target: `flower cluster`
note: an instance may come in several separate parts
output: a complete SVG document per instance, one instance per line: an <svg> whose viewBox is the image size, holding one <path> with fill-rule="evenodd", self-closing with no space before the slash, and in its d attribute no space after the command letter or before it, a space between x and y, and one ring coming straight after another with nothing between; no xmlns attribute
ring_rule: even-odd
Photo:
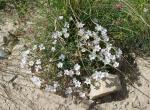
<svg viewBox="0 0 150 110"><path fill-rule="evenodd" d="M32 54L31 59L28 64L31 69L32 70L36 70L33 72L38 73L39 77L35 76L30 79L38 86L44 85L45 90L47 91L59 93L63 93L64 95L77 94L82 98L83 98L87 97L89 86L94 82L101 80L106 77L109 73L109 72L106 68L107 64L108 65L113 68L115 68L119 66L119 62L118 61L122 53L120 49L113 47L111 43L108 41L110 40L107 33L107 29L98 24L92 24L96 27L94 28L96 29L92 30L85 24L81 22L76 22L72 20L74 19L70 19L68 22L64 22L64 24L61 29L55 30L55 31L51 33L50 40L45 42L49 42L48 45L43 43L42 43L38 45L34 45L32 51L36 57L34 59ZM59 21L63 21L63 16L59 17Z"/></svg>

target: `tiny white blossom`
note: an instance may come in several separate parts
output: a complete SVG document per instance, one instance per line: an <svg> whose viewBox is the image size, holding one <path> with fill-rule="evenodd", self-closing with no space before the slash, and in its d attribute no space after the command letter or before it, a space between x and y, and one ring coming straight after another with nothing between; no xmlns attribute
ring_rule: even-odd
<svg viewBox="0 0 150 110"><path fill-rule="evenodd" d="M57 77L62 77L63 76L62 73L64 72L61 71L57 73Z"/></svg>
<svg viewBox="0 0 150 110"><path fill-rule="evenodd" d="M83 48L82 47L81 52L85 52L86 50L87 49Z"/></svg>
<svg viewBox="0 0 150 110"><path fill-rule="evenodd" d="M95 72L92 76L92 78L96 80L97 81L102 79L108 76L108 72L95 71Z"/></svg>
<svg viewBox="0 0 150 110"><path fill-rule="evenodd" d="M116 57L119 58L121 57L122 53L121 49L119 48L116 53Z"/></svg>
<svg viewBox="0 0 150 110"><path fill-rule="evenodd" d="M149 9L145 8L143 10L144 13L148 12L148 10Z"/></svg>
<svg viewBox="0 0 150 110"><path fill-rule="evenodd" d="M76 71L80 70L80 66L81 67L79 64L75 64L74 67L75 72Z"/></svg>
<svg viewBox="0 0 150 110"><path fill-rule="evenodd" d="M46 85L46 86L45 90L49 92L56 92L56 88L50 85Z"/></svg>
<svg viewBox="0 0 150 110"><path fill-rule="evenodd" d="M57 49L54 47L52 47L51 50L53 52Z"/></svg>
<svg viewBox="0 0 150 110"><path fill-rule="evenodd" d="M113 65L115 68L119 66L119 63L117 62L116 61Z"/></svg>
<svg viewBox="0 0 150 110"><path fill-rule="evenodd" d="M34 45L33 48L33 50L36 50L37 49L37 45Z"/></svg>
<svg viewBox="0 0 150 110"><path fill-rule="evenodd" d="M84 29L80 29L78 32L78 34L79 36L83 36L85 33Z"/></svg>
<svg viewBox="0 0 150 110"><path fill-rule="evenodd" d="M102 26L97 24L95 28L95 30L100 31L102 31L103 27Z"/></svg>
<svg viewBox="0 0 150 110"><path fill-rule="evenodd" d="M77 22L76 24L77 28L83 28L83 26L86 25L80 22Z"/></svg>
<svg viewBox="0 0 150 110"><path fill-rule="evenodd" d="M36 62L37 65L41 65L41 59L38 59Z"/></svg>
<svg viewBox="0 0 150 110"><path fill-rule="evenodd" d="M62 32L58 31L57 31L53 33L52 34L52 38L56 39L62 36Z"/></svg>
<svg viewBox="0 0 150 110"><path fill-rule="evenodd" d="M69 70L64 70L64 74L69 76L70 74Z"/></svg>
<svg viewBox="0 0 150 110"><path fill-rule="evenodd" d="M40 44L39 47L40 50L44 50L45 48L44 44Z"/></svg>
<svg viewBox="0 0 150 110"><path fill-rule="evenodd" d="M69 28L69 23L67 22L66 21L64 27L67 28Z"/></svg>
<svg viewBox="0 0 150 110"><path fill-rule="evenodd" d="M74 80L73 82L75 85L75 87L81 87L81 82L77 80Z"/></svg>
<svg viewBox="0 0 150 110"><path fill-rule="evenodd" d="M93 42L94 45L98 45L101 39L97 37L96 37Z"/></svg>
<svg viewBox="0 0 150 110"><path fill-rule="evenodd" d="M67 33L68 29L66 28L62 28L62 32L65 33Z"/></svg>
<svg viewBox="0 0 150 110"><path fill-rule="evenodd" d="M55 40L51 43L55 45L57 42L57 40Z"/></svg>
<svg viewBox="0 0 150 110"><path fill-rule="evenodd" d="M73 70L64 70L64 74L71 77L75 74Z"/></svg>
<svg viewBox="0 0 150 110"><path fill-rule="evenodd" d="M58 18L59 20L63 20L64 17L63 16L59 16Z"/></svg>
<svg viewBox="0 0 150 110"><path fill-rule="evenodd" d="M75 74L79 76L80 75L80 71L76 71Z"/></svg>
<svg viewBox="0 0 150 110"><path fill-rule="evenodd" d="M91 84L91 79L87 78L85 78L87 79L83 82L88 85Z"/></svg>
<svg viewBox="0 0 150 110"><path fill-rule="evenodd" d="M86 33L87 35L92 36L92 32L89 30L87 30Z"/></svg>
<svg viewBox="0 0 150 110"><path fill-rule="evenodd" d="M93 53L89 55L90 60L94 60L96 57L96 53Z"/></svg>
<svg viewBox="0 0 150 110"><path fill-rule="evenodd" d="M67 94L71 94L73 91L71 87L70 87L68 88L67 88L65 93Z"/></svg>
<svg viewBox="0 0 150 110"><path fill-rule="evenodd" d="M65 33L64 36L66 38L70 37L69 36L69 33Z"/></svg>
<svg viewBox="0 0 150 110"><path fill-rule="evenodd" d="M100 51L101 47L99 45L95 45L93 51L96 52Z"/></svg>
<svg viewBox="0 0 150 110"><path fill-rule="evenodd" d="M42 69L41 65L36 65L35 67L35 71L38 72L40 72L38 71Z"/></svg>
<svg viewBox="0 0 150 110"><path fill-rule="evenodd" d="M65 57L64 53L63 55L62 53L59 57L60 60L64 61Z"/></svg>
<svg viewBox="0 0 150 110"><path fill-rule="evenodd" d="M73 70L69 70L69 73L71 77L75 74Z"/></svg>
<svg viewBox="0 0 150 110"><path fill-rule="evenodd" d="M38 87L40 87L42 82L39 77L34 76L30 78L33 83Z"/></svg>
<svg viewBox="0 0 150 110"><path fill-rule="evenodd" d="M34 64L34 62L33 61L29 61L29 66L33 66Z"/></svg>
<svg viewBox="0 0 150 110"><path fill-rule="evenodd" d="M85 34L82 38L86 40L88 40L90 38L88 34Z"/></svg>
<svg viewBox="0 0 150 110"><path fill-rule="evenodd" d="M54 88L58 88L60 86L58 82L55 81L53 85Z"/></svg>
<svg viewBox="0 0 150 110"><path fill-rule="evenodd" d="M71 17L69 17L69 21L72 21L74 19Z"/></svg>
<svg viewBox="0 0 150 110"><path fill-rule="evenodd" d="M63 63L59 62L57 65L58 68L62 68L63 67Z"/></svg>

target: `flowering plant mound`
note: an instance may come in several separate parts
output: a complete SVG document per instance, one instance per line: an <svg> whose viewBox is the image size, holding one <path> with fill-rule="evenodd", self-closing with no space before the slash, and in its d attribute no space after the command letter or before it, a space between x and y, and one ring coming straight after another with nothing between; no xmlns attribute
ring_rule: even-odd
<svg viewBox="0 0 150 110"><path fill-rule="evenodd" d="M44 42L34 45L29 54L29 60L28 64L30 68L34 75L31 79L37 86L46 90L47 91L54 92L58 94L68 95L73 94L78 95L83 98L87 96L90 88L90 84L93 84L97 81L102 79L108 75L110 71L108 69L108 65L115 68L119 66L118 60L123 52L118 48L113 47L111 43L109 43L109 38L107 34L107 30L103 27L97 23L93 23L91 27L81 22L75 21L71 18L67 21L63 21L63 17L61 15L58 20L64 26L55 27L54 32L51 33Z"/></svg>

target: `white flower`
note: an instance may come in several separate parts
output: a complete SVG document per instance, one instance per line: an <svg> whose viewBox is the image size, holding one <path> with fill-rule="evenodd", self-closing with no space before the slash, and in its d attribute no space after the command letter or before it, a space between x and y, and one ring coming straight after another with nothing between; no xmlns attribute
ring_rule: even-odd
<svg viewBox="0 0 150 110"><path fill-rule="evenodd" d="M68 75L69 77L70 73L69 70L64 70L64 75Z"/></svg>
<svg viewBox="0 0 150 110"><path fill-rule="evenodd" d="M96 52L100 51L101 47L99 45L95 45L93 51Z"/></svg>
<svg viewBox="0 0 150 110"><path fill-rule="evenodd" d="M105 41L109 41L109 37L107 35L107 31L104 27L101 31L101 34L104 40Z"/></svg>
<svg viewBox="0 0 150 110"><path fill-rule="evenodd" d="M37 49L37 45L34 45L33 48L33 50L36 50Z"/></svg>
<svg viewBox="0 0 150 110"><path fill-rule="evenodd" d="M50 85L46 85L46 86L45 90L49 92L56 92L56 88Z"/></svg>
<svg viewBox="0 0 150 110"><path fill-rule="evenodd" d="M70 34L69 33L65 33L64 36L66 38L68 38Z"/></svg>
<svg viewBox="0 0 150 110"><path fill-rule="evenodd" d="M97 81L102 79L108 76L108 72L95 71L95 72L92 76L93 79Z"/></svg>
<svg viewBox="0 0 150 110"><path fill-rule="evenodd" d="M107 65L105 64L110 64L111 61L110 58L111 57L105 56L105 59L103 59L104 64Z"/></svg>
<svg viewBox="0 0 150 110"><path fill-rule="evenodd" d="M57 31L53 33L52 34L52 38L56 39L62 36L62 32L58 31Z"/></svg>
<svg viewBox="0 0 150 110"><path fill-rule="evenodd" d="M37 65L41 65L41 59L38 59L36 62Z"/></svg>
<svg viewBox="0 0 150 110"><path fill-rule="evenodd" d="M116 57L119 58L121 57L122 53L121 49L119 48L116 53Z"/></svg>
<svg viewBox="0 0 150 110"><path fill-rule="evenodd" d="M88 85L91 84L91 79L87 78L85 78L87 79L83 82Z"/></svg>
<svg viewBox="0 0 150 110"><path fill-rule="evenodd" d="M148 10L149 9L145 8L144 7L143 12L147 13L145 12L148 12Z"/></svg>
<svg viewBox="0 0 150 110"><path fill-rule="evenodd" d="M88 34L85 34L82 38L86 40L88 40L90 38Z"/></svg>
<svg viewBox="0 0 150 110"><path fill-rule="evenodd" d="M81 67L79 64L75 64L74 67L75 72L76 71L80 70L80 66Z"/></svg>
<svg viewBox="0 0 150 110"><path fill-rule="evenodd" d="M29 66L33 66L34 64L34 62L33 61L29 61Z"/></svg>
<svg viewBox="0 0 150 110"><path fill-rule="evenodd" d="M92 32L89 30L87 30L86 33L87 35L92 36Z"/></svg>
<svg viewBox="0 0 150 110"><path fill-rule="evenodd" d="M44 50L45 48L43 44L40 44L39 47L40 50Z"/></svg>
<svg viewBox="0 0 150 110"><path fill-rule="evenodd" d="M73 92L71 87L70 87L68 88L67 88L65 93L67 94L71 94Z"/></svg>
<svg viewBox="0 0 150 110"><path fill-rule="evenodd" d="M96 53L91 53L89 56L90 60L94 60L96 57Z"/></svg>
<svg viewBox="0 0 150 110"><path fill-rule="evenodd" d="M74 19L71 17L69 17L69 21L72 21Z"/></svg>
<svg viewBox="0 0 150 110"><path fill-rule="evenodd" d="M65 57L64 53L63 55L62 53L59 57L59 60L60 58L63 62L65 58Z"/></svg>
<svg viewBox="0 0 150 110"><path fill-rule="evenodd" d="M71 77L75 74L73 70L70 70L69 73Z"/></svg>
<svg viewBox="0 0 150 110"><path fill-rule="evenodd" d="M81 87L81 82L77 80L76 80L74 77L73 82L76 88L77 87Z"/></svg>
<svg viewBox="0 0 150 110"><path fill-rule="evenodd" d="M115 68L119 66L119 63L117 62L116 61L113 65Z"/></svg>
<svg viewBox="0 0 150 110"><path fill-rule="evenodd" d="M57 65L58 68L62 68L63 67L63 63L59 62Z"/></svg>
<svg viewBox="0 0 150 110"><path fill-rule="evenodd" d="M51 43L55 45L57 42L57 40L55 40Z"/></svg>
<svg viewBox="0 0 150 110"><path fill-rule="evenodd" d="M59 20L63 20L64 17L63 16L59 16L58 18Z"/></svg>
<svg viewBox="0 0 150 110"><path fill-rule="evenodd" d="M63 76L62 73L64 72L61 71L57 73L57 77L62 77Z"/></svg>
<svg viewBox="0 0 150 110"><path fill-rule="evenodd" d="M66 21L64 27L67 28L69 28L69 23L67 22Z"/></svg>
<svg viewBox="0 0 150 110"><path fill-rule="evenodd" d="M78 34L79 36L83 36L85 33L84 29L80 29L78 32Z"/></svg>
<svg viewBox="0 0 150 110"><path fill-rule="evenodd" d="M51 50L53 52L57 49L54 47L52 47Z"/></svg>
<svg viewBox="0 0 150 110"><path fill-rule="evenodd" d="M75 74L79 76L80 75L80 71L76 71Z"/></svg>
<svg viewBox="0 0 150 110"><path fill-rule="evenodd" d="M85 52L86 50L87 49L83 48L82 47L81 52Z"/></svg>
<svg viewBox="0 0 150 110"><path fill-rule="evenodd" d="M66 28L62 28L62 32L65 33L67 33L68 29Z"/></svg>
<svg viewBox="0 0 150 110"><path fill-rule="evenodd" d="M42 82L39 77L34 76L30 78L33 83L38 87L40 87Z"/></svg>
<svg viewBox="0 0 150 110"><path fill-rule="evenodd" d="M75 74L73 70L64 70L64 74L70 76L71 77Z"/></svg>
<svg viewBox="0 0 150 110"><path fill-rule="evenodd" d="M96 37L93 42L94 45L98 45L101 39L98 37Z"/></svg>
<svg viewBox="0 0 150 110"><path fill-rule="evenodd" d="M83 26L86 25L80 22L77 22L76 25L77 28L83 28Z"/></svg>
<svg viewBox="0 0 150 110"><path fill-rule="evenodd" d="M42 69L41 65L36 65L35 67L35 71L38 72L40 72L38 71Z"/></svg>
<svg viewBox="0 0 150 110"><path fill-rule="evenodd" d="M54 82L53 86L54 88L58 88L60 86L58 82Z"/></svg>
<svg viewBox="0 0 150 110"><path fill-rule="evenodd" d="M85 97L85 93L81 92L80 91L79 95L82 99L83 98Z"/></svg>
<svg viewBox="0 0 150 110"><path fill-rule="evenodd" d="M102 31L103 27L97 24L95 28L95 30L100 31Z"/></svg>

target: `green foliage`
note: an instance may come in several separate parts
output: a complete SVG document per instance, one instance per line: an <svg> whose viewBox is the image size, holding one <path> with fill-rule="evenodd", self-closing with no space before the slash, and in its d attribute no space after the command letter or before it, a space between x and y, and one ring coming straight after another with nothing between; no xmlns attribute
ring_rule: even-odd
<svg viewBox="0 0 150 110"><path fill-rule="evenodd" d="M6 1L2 0L0 0L0 10L5 8L6 4Z"/></svg>
<svg viewBox="0 0 150 110"><path fill-rule="evenodd" d="M119 0L121 1L115 0L64 0L62 4L66 4L64 5L59 6L57 2L58 2L62 1L56 0L53 6L56 7L61 7L60 13L65 12L64 15L66 14L70 14L72 16L76 16L76 19L80 20L84 22L88 22L97 18L97 22L104 26L108 29L110 36L112 36L113 42L114 42L116 46L120 47L126 52L134 51L138 51L143 50L141 51L146 52L150 50L150 46L149 37L150 20L148 19L150 15L150 13L149 9L150 9L148 0ZM90 26L92 25L88 24L90 28Z"/></svg>

